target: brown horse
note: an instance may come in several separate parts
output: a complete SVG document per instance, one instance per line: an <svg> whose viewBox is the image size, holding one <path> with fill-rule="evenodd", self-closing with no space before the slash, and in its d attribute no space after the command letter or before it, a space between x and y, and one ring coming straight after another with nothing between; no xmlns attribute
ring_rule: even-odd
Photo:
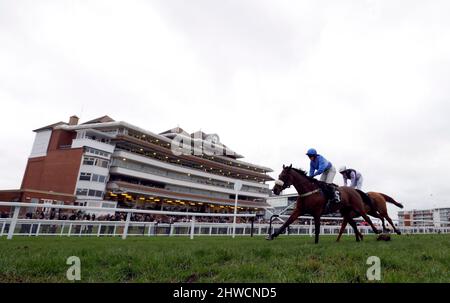
<svg viewBox="0 0 450 303"><path fill-rule="evenodd" d="M276 237L284 232L288 226L294 222L298 217L304 214L309 214L313 216L315 224L315 243L317 244L319 240L320 228L320 218L326 211L326 207L328 200L323 194L330 185L307 176L305 171L293 168L292 165L288 167L283 166L283 170L272 191L278 195L285 189L293 185L299 194L294 211L282 227L266 238L271 241ZM368 216L364 203L370 203L370 199L363 193L355 190L349 187L338 187L341 198L341 202L333 204L329 210L331 213L339 210L342 215L353 228L355 232L356 241L360 241L360 234L357 229L357 226L351 215L353 213L357 213L365 219L370 225L376 234L382 232L377 230Z"/></svg>
<svg viewBox="0 0 450 303"><path fill-rule="evenodd" d="M384 219L388 221L393 228L395 232L399 235L402 233L396 228L388 214L386 204L386 202L392 203L400 208L404 208L402 204L397 202L392 198L382 193L374 192L368 192L367 195L372 199L372 204L365 204L366 210L368 215L381 219L383 228L383 232L386 232L387 230ZM348 223L344 217L341 227L337 240L339 241ZM349 214L354 218L360 216L355 213ZM362 234L359 235L362 237Z"/></svg>

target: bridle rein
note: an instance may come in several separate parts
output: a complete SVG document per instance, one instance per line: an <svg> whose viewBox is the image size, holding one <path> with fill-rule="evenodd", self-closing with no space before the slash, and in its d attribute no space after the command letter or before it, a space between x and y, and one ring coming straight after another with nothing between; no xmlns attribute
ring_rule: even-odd
<svg viewBox="0 0 450 303"><path fill-rule="evenodd" d="M277 185L280 186L282 191L287 188L290 188L291 185L285 186L286 184L286 182L285 182L280 179L279 179L275 181L276 186ZM319 187L318 189L304 193L304 194L299 195L300 198L308 197L308 196L312 195L321 191ZM302 185L308 183L313 183L310 181L306 181L299 184Z"/></svg>

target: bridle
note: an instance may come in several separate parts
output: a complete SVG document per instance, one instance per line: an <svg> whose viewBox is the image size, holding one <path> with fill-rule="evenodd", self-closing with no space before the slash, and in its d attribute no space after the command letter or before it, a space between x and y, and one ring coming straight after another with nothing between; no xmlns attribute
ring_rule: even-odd
<svg viewBox="0 0 450 303"><path fill-rule="evenodd" d="M286 182L280 179L279 179L275 181L275 185L277 185L281 187L281 191L285 190L286 188L290 188L292 184L286 186ZM320 192L320 188L319 188L312 191L299 195L300 198L306 197L314 194ZM301 182L299 185L302 186L302 185L308 183L310 184L314 182L308 181Z"/></svg>

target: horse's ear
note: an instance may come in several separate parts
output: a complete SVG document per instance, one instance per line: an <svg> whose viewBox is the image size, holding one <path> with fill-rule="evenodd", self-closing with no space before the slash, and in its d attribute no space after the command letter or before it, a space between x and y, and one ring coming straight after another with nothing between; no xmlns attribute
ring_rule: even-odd
<svg viewBox="0 0 450 303"><path fill-rule="evenodd" d="M290 170L292 167L292 163L289 167Z"/></svg>
<svg viewBox="0 0 450 303"><path fill-rule="evenodd" d="M285 169L286 168L284 164L283 165L283 169Z"/></svg>

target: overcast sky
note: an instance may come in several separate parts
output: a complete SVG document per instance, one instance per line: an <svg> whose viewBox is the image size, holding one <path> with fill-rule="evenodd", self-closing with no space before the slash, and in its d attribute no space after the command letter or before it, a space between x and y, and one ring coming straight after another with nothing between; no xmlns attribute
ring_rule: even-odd
<svg viewBox="0 0 450 303"><path fill-rule="evenodd" d="M34 136L31 130L58 121L67 121L70 115L77 114L83 121L107 114L117 120L125 121L158 133L179 125L190 133L200 129L208 133L218 133L223 143L245 156L244 160L274 168L276 178L283 163L305 168L310 165L304 151L313 146L337 167L347 164L364 174L364 189L385 192L405 204L406 209L450 206L449 184L450 160L450 1L362 1L261 1L162 0L158 1L12 1L0 0L0 100L1 104L0 189L19 188ZM335 182L342 184L342 178L337 174Z"/></svg>

